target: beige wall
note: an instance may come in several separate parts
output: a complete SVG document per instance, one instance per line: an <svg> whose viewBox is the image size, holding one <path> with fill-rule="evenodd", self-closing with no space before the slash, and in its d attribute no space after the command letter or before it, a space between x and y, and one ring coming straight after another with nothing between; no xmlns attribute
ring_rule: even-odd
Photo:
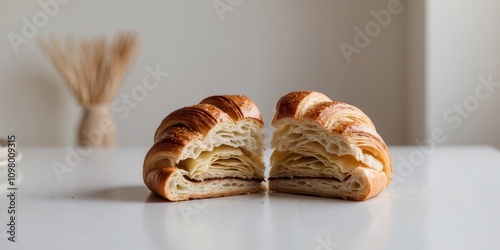
<svg viewBox="0 0 500 250"><path fill-rule="evenodd" d="M467 1L463 0L457 1L445 0L443 1L427 1L427 38L426 69L427 73L426 86L426 102L427 116L426 123L427 137L431 137L433 130L442 129L447 137L444 143L457 144L490 144L500 147L500 43L500 32L498 24L500 24L500 2L495 0ZM493 81L490 86L485 86L478 78L488 79L491 75Z"/></svg>
<svg viewBox="0 0 500 250"><path fill-rule="evenodd" d="M277 99L286 92L297 89L311 89L321 91L334 99L351 103L363 109L374 121L379 131L388 144L405 144L409 137L408 115L407 20L410 4L402 0L403 8L399 14L393 14L390 23L371 39L369 44L351 57L352 61L348 63L339 46L343 42L354 45L355 26L362 27L375 20L370 11L388 10L388 0L365 1L319 0L312 1L294 0L265 1L261 0L244 1L223 15L224 20L220 19L211 1L139 1L80 1L74 0L65 5L38 30L36 37L28 39L28 44L21 44L17 55L7 37L8 32L22 33L23 17L31 18L43 9L34 1L3 0L0 9L0 136L13 132L18 134L19 142L28 145L66 145L75 143L74 136L80 113L77 105L52 65L36 46L35 38L49 34L85 36L113 33L125 29L138 30L141 38L141 52L117 96L114 115L118 128L118 145L150 145L154 131L161 119L173 109L198 102L207 95L226 93L243 93L253 98L260 108L267 123L272 117ZM146 66L157 66L170 74L134 108L128 107L130 112L126 116L124 110L127 106L120 96L132 94L147 73Z"/></svg>
<svg viewBox="0 0 500 250"><path fill-rule="evenodd" d="M412 2L412 5L408 12L407 46L407 76L406 80L408 85L407 91L408 101L408 108L407 112L408 122L408 143L414 144L415 140L419 140L427 136L426 126L427 112L425 98L427 72L426 71L426 39L427 35L426 22L426 0Z"/></svg>

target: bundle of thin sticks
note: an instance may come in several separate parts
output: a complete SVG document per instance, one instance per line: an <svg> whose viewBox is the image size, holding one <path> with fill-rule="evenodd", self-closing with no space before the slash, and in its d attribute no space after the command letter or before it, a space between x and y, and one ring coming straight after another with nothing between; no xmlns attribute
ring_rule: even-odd
<svg viewBox="0 0 500 250"><path fill-rule="evenodd" d="M112 43L107 41L106 37L94 38L89 40L83 39L76 43L70 36L66 39L65 44L54 36L50 36L47 40L41 39L38 40L40 46L52 60L54 64L67 83L79 102L84 106L89 106L109 103L113 98L132 60L136 54L138 46L138 41L136 33L121 33L117 35Z"/></svg>

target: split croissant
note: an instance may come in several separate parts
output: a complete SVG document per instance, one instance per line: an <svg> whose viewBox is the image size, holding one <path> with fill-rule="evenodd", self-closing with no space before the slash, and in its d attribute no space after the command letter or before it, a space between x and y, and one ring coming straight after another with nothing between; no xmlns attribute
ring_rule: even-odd
<svg viewBox="0 0 500 250"><path fill-rule="evenodd" d="M155 134L154 144L145 157L143 169L143 179L148 188L153 192L171 201L177 201L198 198L205 198L243 194L264 191L265 187L263 186L265 165L263 161L263 124L260 112L252 100L244 96L236 96L226 95L208 97L199 104L179 109L171 113L162 121Z"/></svg>
<svg viewBox="0 0 500 250"><path fill-rule="evenodd" d="M365 200L377 195L387 187L390 182L392 174L392 167L390 155L387 146L377 132L371 120L359 109L351 105L339 102L334 102L320 92L298 91L285 95L278 101L275 116L272 123L275 130L271 144L274 149L271 159L271 166L269 186L270 191L314 195L328 197L336 197L354 200Z"/></svg>
<svg viewBox="0 0 500 250"><path fill-rule="evenodd" d="M283 96L278 102L272 124L275 130L271 144L274 149L271 159L269 186L270 191L333 197L355 200L366 200L382 192L390 182L392 174L392 165L387 146L377 132L371 120L359 109L348 104L333 101L321 93L308 91L296 91ZM145 183L151 191L172 201L234 195L263 191L264 172L265 168L263 160L263 122L257 106L247 96L209 96L199 104L179 109L171 113L162 121L155 134L154 144L147 154L144 162L143 177Z"/></svg>

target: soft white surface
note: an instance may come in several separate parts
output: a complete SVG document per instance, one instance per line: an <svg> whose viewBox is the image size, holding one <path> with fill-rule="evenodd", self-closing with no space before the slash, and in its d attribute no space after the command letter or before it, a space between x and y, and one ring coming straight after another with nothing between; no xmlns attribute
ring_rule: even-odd
<svg viewBox="0 0 500 250"><path fill-rule="evenodd" d="M98 150L83 158L82 164L76 167L72 173L64 175L63 182L59 182L51 166L54 161L65 162L66 152L64 148L23 148L25 158L18 164L25 177L18 190L18 242L14 244L1 238L0 249L321 249L321 242L332 242L332 249L496 249L500 247L500 243L497 239L500 234L500 183L498 179L500 172L500 152L492 147L478 146L474 147L440 147L400 183L393 182L390 187L376 198L363 202L358 202L284 194L259 194L171 203L150 194L142 182L142 162L147 148L122 148L114 150ZM402 159L417 154L414 147L392 147L391 151L394 162L394 173L401 176L408 172L403 169ZM5 226L6 216L5 189L1 189L0 223ZM5 236L2 229L0 236Z"/></svg>

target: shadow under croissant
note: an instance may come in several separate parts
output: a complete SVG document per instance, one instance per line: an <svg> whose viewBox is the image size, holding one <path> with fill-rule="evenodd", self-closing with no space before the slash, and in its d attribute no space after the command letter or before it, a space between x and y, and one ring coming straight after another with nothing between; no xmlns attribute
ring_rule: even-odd
<svg viewBox="0 0 500 250"><path fill-rule="evenodd" d="M100 189L92 191L79 195L79 199L80 198L95 200L99 200L109 202L135 202L140 203L149 202L150 198L149 197L151 193L147 187L143 185L132 185L128 186L114 187Z"/></svg>

